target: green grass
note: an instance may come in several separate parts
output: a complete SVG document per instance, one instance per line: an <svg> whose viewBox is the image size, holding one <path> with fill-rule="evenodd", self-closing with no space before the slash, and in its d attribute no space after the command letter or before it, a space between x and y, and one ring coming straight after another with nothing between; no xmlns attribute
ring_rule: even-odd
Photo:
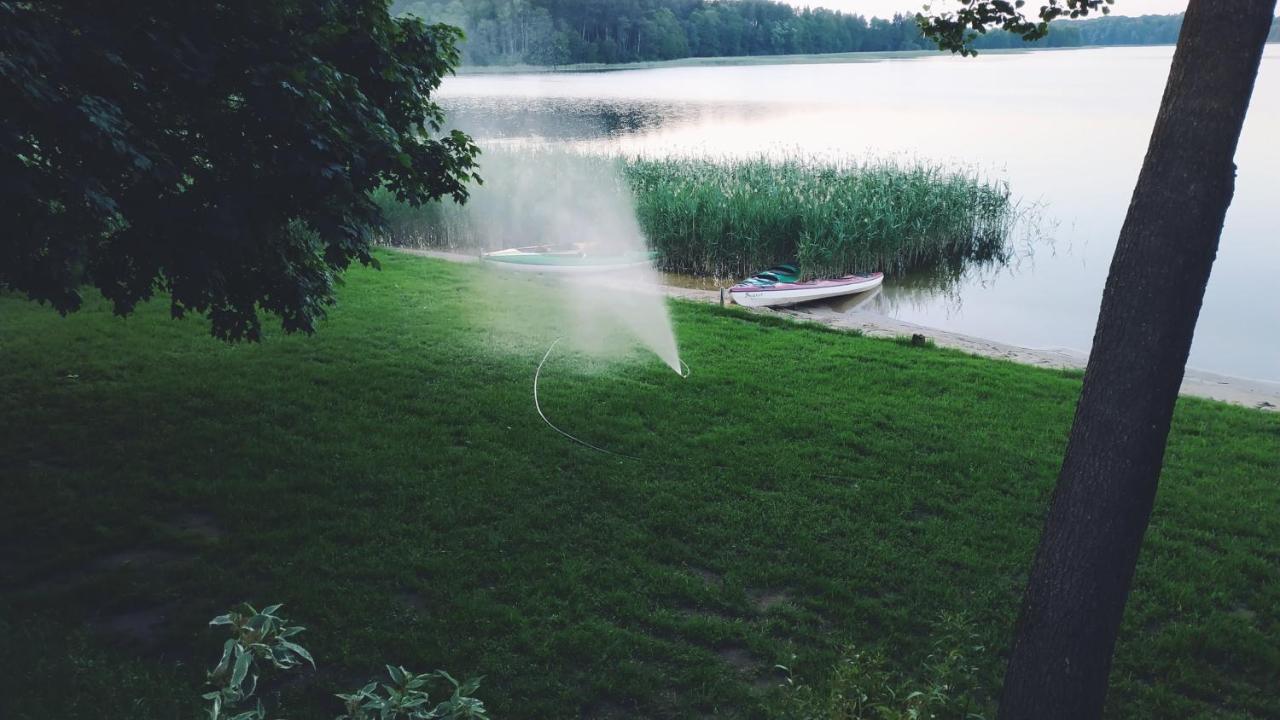
<svg viewBox="0 0 1280 720"><path fill-rule="evenodd" d="M1011 251L1010 236L1017 213L1006 184L919 161L854 161L831 158L786 159L606 158L533 150L501 150L484 154L482 173L486 179L467 206L433 203L415 209L399 203L386 190L377 196L388 219L390 244L459 249L492 249L493 237L508 245L587 239L557 220L564 209L631 204L647 245L659 252L659 266L664 271L716 277L740 277L779 263L797 261L809 277L882 270L894 276L912 272L953 279L970 263L1006 262ZM608 227L609 217L591 224L606 228L605 237L626 233L626 227ZM601 186L617 186L612 196L602 194Z"/></svg>
<svg viewBox="0 0 1280 720"><path fill-rule="evenodd" d="M339 708L328 693L349 690L379 672L382 662L487 677L479 693L502 718L618 717L766 717L772 691L755 687L779 661L821 684L846 643L884 652L896 668L910 673L929 650L934 619L944 612L966 612L990 651L978 658L987 688L998 687L1004 652L1079 390L1079 380L1059 373L766 320L736 311L678 303L671 306L690 379L682 380L641 351L607 362L568 347L546 365L541 397L551 417L583 438L654 462L630 463L570 444L543 426L530 405L533 367L564 322L540 280L488 276L483 268L382 253L383 271L351 271L334 314L312 339L269 333L260 346L218 344L198 321L172 321L159 303L120 320L99 300L68 319L14 297L0 297L0 713L8 718L194 718L203 675L221 645L203 623L233 601L283 602L322 669L280 690L287 717L333 717ZM1179 403L1161 489L1120 641L1108 714L1113 718L1280 717L1280 417L1209 402ZM157 617L148 640L119 630Z"/></svg>

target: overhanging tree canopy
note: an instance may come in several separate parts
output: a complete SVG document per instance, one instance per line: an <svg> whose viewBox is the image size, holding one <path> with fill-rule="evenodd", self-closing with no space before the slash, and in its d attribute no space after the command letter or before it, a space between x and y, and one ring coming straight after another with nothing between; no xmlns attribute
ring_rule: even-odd
<svg viewBox="0 0 1280 720"><path fill-rule="evenodd" d="M1091 12L1109 13L1114 0L1049 0L1040 7L1035 18L1029 18L1022 10L1026 0L960 0L961 6L952 12L918 16L918 21L924 34L936 42L940 48L966 55L976 54L973 48L974 41L992 29L1001 29L1021 37L1028 42L1047 37L1050 22L1065 16L1074 19L1088 17ZM933 7L926 4L926 12Z"/></svg>
<svg viewBox="0 0 1280 720"><path fill-rule="evenodd" d="M475 178L477 148L463 132L442 133L443 113L429 98L457 62L458 30L409 18L391 19L386 0L225 0L216 3L133 0L25 2L0 0L0 189L5 221L0 237L0 287L18 290L65 313L80 307L82 286L96 286L123 315L158 292L168 293L173 314L207 313L215 335L226 339L258 338L262 311L278 314L286 331L310 331L332 301L334 281L353 260L370 264L369 239L382 218L369 193L384 183L411 204L446 196L465 201L467 182Z"/></svg>

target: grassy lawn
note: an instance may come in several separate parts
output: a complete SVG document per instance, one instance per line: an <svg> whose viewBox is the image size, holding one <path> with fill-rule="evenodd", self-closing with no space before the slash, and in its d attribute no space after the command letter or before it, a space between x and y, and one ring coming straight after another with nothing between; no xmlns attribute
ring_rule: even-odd
<svg viewBox="0 0 1280 720"><path fill-rule="evenodd" d="M383 661L486 678L478 694L502 718L643 717L768 717L779 695L774 663L790 664L802 680L821 685L846 645L883 650L904 673L920 667L940 613L965 612L988 649L980 658L987 696L998 686L1012 622L1079 392L1076 376L779 322L709 306L671 305L689 379L680 378L642 351L607 360L585 356L570 342L547 362L540 394L549 416L586 440L652 461L632 462L574 446L542 425L530 402L533 369L566 320L541 281L403 255L381 254L384 269L350 272L338 306L315 338L270 335L258 346L219 344L197 321L172 321L159 303L121 320L97 300L68 318L10 296L0 303L0 718L190 718L221 641L203 624L235 601L283 602L321 666L277 687L287 717L334 717L340 709L329 693L350 690L381 671ZM1116 659L1108 714L1116 718L1280 716L1280 416L1185 399L1179 405L1162 484Z"/></svg>

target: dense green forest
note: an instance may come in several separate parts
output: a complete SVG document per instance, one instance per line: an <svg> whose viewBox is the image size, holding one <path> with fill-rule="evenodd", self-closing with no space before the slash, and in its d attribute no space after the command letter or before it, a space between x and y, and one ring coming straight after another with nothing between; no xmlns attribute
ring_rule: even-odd
<svg viewBox="0 0 1280 720"><path fill-rule="evenodd" d="M465 29L464 63L480 65L526 64L615 63L700 57L795 54L926 49L930 47L920 34L911 15L898 15L887 20L821 9L800 9L772 0L394 0L392 8L394 13L412 13L432 22L445 22ZM1050 36L1036 44L1047 47L1171 44L1177 40L1181 15L1112 17L1056 23ZM975 46L988 49L1026 46L1020 39L1001 31L982 36ZM1280 40L1280 25L1273 28L1272 40Z"/></svg>
<svg viewBox="0 0 1280 720"><path fill-rule="evenodd" d="M1106 46L1129 46L1175 44L1181 28L1182 14L1169 15L1147 15L1136 17L1110 16L1071 21L1061 21L1053 25L1050 37L1040 43L1032 44L1059 47ZM1019 47L1027 45L1021 39L1007 32L993 32L975 41L975 47L989 49ZM1272 25L1269 42L1280 42L1280 17Z"/></svg>

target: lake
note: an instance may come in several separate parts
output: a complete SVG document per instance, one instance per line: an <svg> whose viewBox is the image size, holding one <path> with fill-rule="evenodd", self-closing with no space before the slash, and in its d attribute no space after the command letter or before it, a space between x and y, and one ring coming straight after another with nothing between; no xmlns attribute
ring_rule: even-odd
<svg viewBox="0 0 1280 720"><path fill-rule="evenodd" d="M1022 228L1019 261L997 272L975 272L952 291L939 294L904 283L889 283L867 308L911 322L1030 348L1088 350L1112 253L1143 158L1172 57L1172 46L986 54L973 59L943 56L850 63L668 68L603 72L458 76L447 80L439 93L453 124L473 134L481 147L501 143L555 143L634 154L757 155L762 153L917 158L948 163L1006 181L1036 222ZM1273 295L1280 263L1280 45L1268 45L1237 157L1238 182L1190 359L1191 367L1235 376L1280 382L1280 296Z"/></svg>

